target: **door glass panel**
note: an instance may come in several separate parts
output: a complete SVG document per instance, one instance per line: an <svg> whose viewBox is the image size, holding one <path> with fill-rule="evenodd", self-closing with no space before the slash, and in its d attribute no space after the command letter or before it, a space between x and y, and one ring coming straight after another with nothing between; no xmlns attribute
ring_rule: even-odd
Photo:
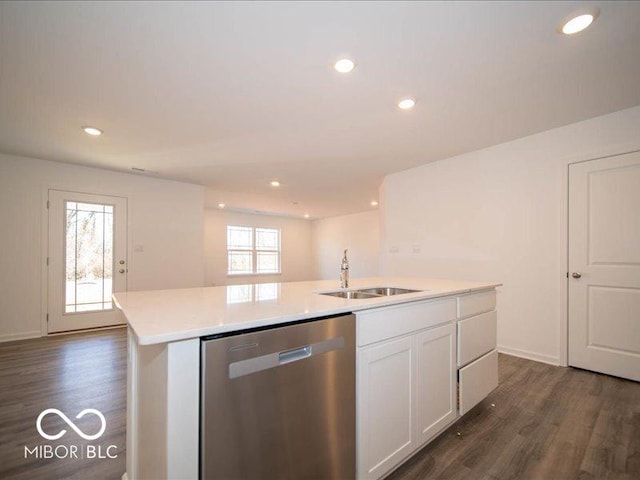
<svg viewBox="0 0 640 480"><path fill-rule="evenodd" d="M101 204L73 202L65 202L65 218L66 222L65 235L66 242L65 255L65 313L111 310L113 306L111 301L113 268L113 206Z"/></svg>

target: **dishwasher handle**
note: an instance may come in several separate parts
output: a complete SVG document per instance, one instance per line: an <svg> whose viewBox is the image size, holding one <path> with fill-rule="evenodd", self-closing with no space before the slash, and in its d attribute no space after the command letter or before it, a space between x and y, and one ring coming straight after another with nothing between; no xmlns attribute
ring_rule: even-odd
<svg viewBox="0 0 640 480"><path fill-rule="evenodd" d="M346 340L342 337L335 337L293 349L272 353L235 362L229 364L228 369L229 378L232 379L299 361L338 349L344 348Z"/></svg>
<svg viewBox="0 0 640 480"><path fill-rule="evenodd" d="M309 357L313 354L311 344L306 346L294 349L288 351L280 352L278 356L279 364L284 364L293 362L304 359Z"/></svg>

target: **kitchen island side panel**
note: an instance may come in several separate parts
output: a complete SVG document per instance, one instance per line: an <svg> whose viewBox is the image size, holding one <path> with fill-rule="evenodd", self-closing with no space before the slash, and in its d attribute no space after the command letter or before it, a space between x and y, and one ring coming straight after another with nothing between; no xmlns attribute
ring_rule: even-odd
<svg viewBox="0 0 640 480"><path fill-rule="evenodd" d="M129 355L128 366L127 465L126 479L131 480L180 478L197 480L198 468L199 368L199 338L142 347L129 329L128 342Z"/></svg>

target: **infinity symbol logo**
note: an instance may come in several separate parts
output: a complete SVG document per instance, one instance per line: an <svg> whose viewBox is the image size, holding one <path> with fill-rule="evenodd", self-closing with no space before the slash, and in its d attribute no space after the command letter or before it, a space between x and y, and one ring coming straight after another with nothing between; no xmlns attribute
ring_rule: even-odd
<svg viewBox="0 0 640 480"><path fill-rule="evenodd" d="M86 435L62 412L58 409L50 408L41 412L37 419L36 426L38 431L41 436L49 440L57 440L66 434L67 430L61 430L57 435L50 435L44 432L41 425L42 419L47 415L51 413L57 415L61 418L81 437L86 440L94 440L102 436L106 428L106 420L103 414L99 411L95 409L86 409L81 411L76 417L76 419L80 419L87 414L93 414L99 417L101 421L101 428L97 434L91 435Z"/></svg>

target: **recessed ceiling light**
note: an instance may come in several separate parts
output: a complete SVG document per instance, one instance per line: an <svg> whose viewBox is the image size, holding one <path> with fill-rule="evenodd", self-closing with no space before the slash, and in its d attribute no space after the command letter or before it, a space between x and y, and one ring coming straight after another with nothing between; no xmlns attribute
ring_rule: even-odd
<svg viewBox="0 0 640 480"><path fill-rule="evenodd" d="M378 201L373 200L373 201L370 202L370 205L374 207L377 206L378 206Z"/></svg>
<svg viewBox="0 0 640 480"><path fill-rule="evenodd" d="M565 18L565 20L560 24L559 31L564 34L571 35L582 31L591 25L597 18L600 11L596 8L584 10L579 12L575 12L571 15Z"/></svg>
<svg viewBox="0 0 640 480"><path fill-rule="evenodd" d="M334 69L339 72L342 73L347 73L351 72L354 68L355 67L355 63L351 60L347 58L345 58L338 60L334 65Z"/></svg>
<svg viewBox="0 0 640 480"><path fill-rule="evenodd" d="M224 209L226 205L225 203L218 203L218 207L221 209Z"/></svg>
<svg viewBox="0 0 640 480"><path fill-rule="evenodd" d="M271 181L270 184L272 187L278 187L280 186L280 182L276 180L273 181Z"/></svg>
<svg viewBox="0 0 640 480"><path fill-rule="evenodd" d="M591 14L585 14L576 17L567 22L562 28L562 32L567 35L577 33L587 28L593 22L594 18Z"/></svg>
<svg viewBox="0 0 640 480"><path fill-rule="evenodd" d="M83 125L82 130L89 135L94 136L99 136L103 134L102 130L95 127L88 126L84 126Z"/></svg>
<svg viewBox="0 0 640 480"><path fill-rule="evenodd" d="M304 218L308 219L309 217L310 219L310 215L307 213L305 213L304 216Z"/></svg>
<svg viewBox="0 0 640 480"><path fill-rule="evenodd" d="M398 103L398 107L401 109L406 110L410 109L414 107L416 102L415 99L411 98L407 98L402 100Z"/></svg>

